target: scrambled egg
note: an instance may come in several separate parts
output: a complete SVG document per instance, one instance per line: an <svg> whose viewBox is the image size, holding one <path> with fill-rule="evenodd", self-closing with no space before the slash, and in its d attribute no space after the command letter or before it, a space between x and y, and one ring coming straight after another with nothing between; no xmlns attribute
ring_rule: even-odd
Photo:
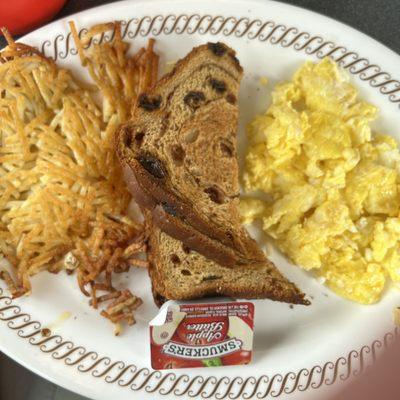
<svg viewBox="0 0 400 400"><path fill-rule="evenodd" d="M357 90L349 83L346 75L328 58L316 64L309 62L301 67L290 82L279 84L272 94L272 104L265 114L256 117L248 127L249 146L244 177L245 188L247 192L258 190L264 192L263 200L253 197L241 199L241 212L245 224L261 218L265 232L275 239L279 247L296 264L307 270L313 270L337 294L360 303L369 304L379 300L385 287L385 282L390 279L400 287L400 155L397 143L391 136L371 133L371 123L377 116L377 108L357 98Z"/></svg>

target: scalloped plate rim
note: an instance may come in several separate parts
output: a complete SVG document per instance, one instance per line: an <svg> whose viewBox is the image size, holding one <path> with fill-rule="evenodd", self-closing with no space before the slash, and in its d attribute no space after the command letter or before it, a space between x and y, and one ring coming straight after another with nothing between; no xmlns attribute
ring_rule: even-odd
<svg viewBox="0 0 400 400"><path fill-rule="evenodd" d="M320 20L323 20L332 25L345 28L360 38L368 41L368 45L374 46L378 48L380 52L384 52L387 57L384 64L399 63L399 56L392 50L388 48L378 41L359 31L347 25L326 16L295 6L282 3L258 0L253 0L248 2L240 1L235 1L223 0L219 3L234 4L245 4L246 7L253 4L262 5L270 5L274 7L281 7L295 13L304 13ZM106 11L112 7L116 9L125 7L131 1L121 1L115 3L107 4L90 9L53 22L25 36L19 40L28 40L35 35L43 33L48 30L62 26L68 20L76 18L83 18ZM68 387L61 381L37 367L28 364L20 357L13 355L11 351L5 350L0 342L0 350L19 363L39 375L69 390L74 390L74 388ZM184 2L180 0L159 0L157 1L142 1L132 2L133 6L147 5L152 3L183 4ZM88 397L94 396L90 389L86 391L81 388L79 392ZM145 392L141 391L139 396L145 395ZM176 374L179 375L179 370L175 370ZM55 362L50 357L49 362ZM131 398L133 393L129 392ZM160 398L165 398L165 396L160 396Z"/></svg>

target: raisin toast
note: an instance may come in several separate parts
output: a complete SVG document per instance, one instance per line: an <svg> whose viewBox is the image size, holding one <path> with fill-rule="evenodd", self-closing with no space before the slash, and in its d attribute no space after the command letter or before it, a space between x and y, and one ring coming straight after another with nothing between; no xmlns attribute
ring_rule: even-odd
<svg viewBox="0 0 400 400"><path fill-rule="evenodd" d="M295 303L307 304L303 294L276 269L241 225L238 206L239 200L238 165L236 151L236 134L238 115L237 99L242 71L233 51L221 43L210 43L196 48L177 64L173 71L160 80L154 89L140 96L132 120L120 128L117 140L117 150L123 169L125 178L133 196L145 212L149 235L149 271L152 283L154 297L159 304L162 299L184 299L215 295L254 298L267 298Z"/></svg>
<svg viewBox="0 0 400 400"><path fill-rule="evenodd" d="M239 195L238 168L236 153L236 135L238 116L237 96L243 72L233 50L221 43L211 43L194 48L184 59L179 61L172 72L161 79L153 90L139 96L133 119L119 129L117 150L128 186L139 205L152 211L154 223L171 236L182 241L191 248L225 266L258 262L263 263L266 258L241 225L238 210Z"/></svg>

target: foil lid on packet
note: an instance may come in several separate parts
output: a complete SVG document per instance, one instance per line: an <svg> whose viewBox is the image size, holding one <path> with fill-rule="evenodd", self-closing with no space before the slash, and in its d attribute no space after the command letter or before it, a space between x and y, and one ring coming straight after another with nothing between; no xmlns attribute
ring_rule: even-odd
<svg viewBox="0 0 400 400"><path fill-rule="evenodd" d="M158 314L150 323L151 366L155 369L164 369L187 368L247 364L251 361L253 345L254 304L248 301L220 300L209 299L202 302L182 302L168 301L161 308Z"/></svg>

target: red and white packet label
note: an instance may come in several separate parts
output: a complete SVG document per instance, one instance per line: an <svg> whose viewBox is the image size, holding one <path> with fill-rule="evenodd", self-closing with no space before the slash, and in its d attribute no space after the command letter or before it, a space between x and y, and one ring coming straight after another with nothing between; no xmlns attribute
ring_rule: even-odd
<svg viewBox="0 0 400 400"><path fill-rule="evenodd" d="M201 302L181 302L169 301L162 306L159 313L150 323L151 366L155 369L164 369L187 368L247 364L251 361L253 346L254 306L253 302L243 301L222 300L221 299Z"/></svg>

